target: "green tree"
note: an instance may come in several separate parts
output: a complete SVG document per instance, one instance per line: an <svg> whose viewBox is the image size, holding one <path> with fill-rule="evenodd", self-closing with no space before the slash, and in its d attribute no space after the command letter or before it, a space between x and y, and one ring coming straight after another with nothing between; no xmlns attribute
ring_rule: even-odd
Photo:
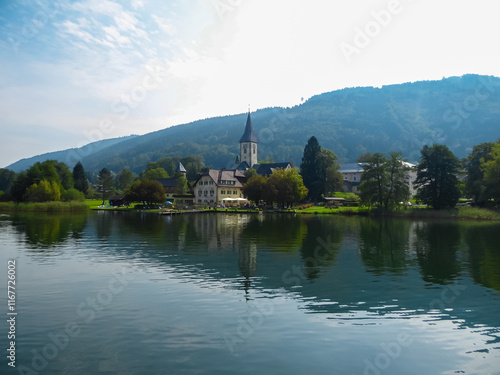
<svg viewBox="0 0 500 375"><path fill-rule="evenodd" d="M343 182L343 176L341 172L340 174L340 171L334 167L328 167L326 170L325 193L325 194L330 195L330 193L339 192L340 192L344 191Z"/></svg>
<svg viewBox="0 0 500 375"><path fill-rule="evenodd" d="M188 190L188 183L187 179L183 173L178 173L177 178L176 194L180 195L184 195L187 194Z"/></svg>
<svg viewBox="0 0 500 375"><path fill-rule="evenodd" d="M22 171L16 175L11 188L11 193L12 197L16 202L20 202L24 201L27 189L32 185L30 177L28 175L28 171Z"/></svg>
<svg viewBox="0 0 500 375"><path fill-rule="evenodd" d="M99 171L96 187L97 192L101 195L103 202L104 205L106 199L108 199L114 192L114 181L110 171L106 168L104 168Z"/></svg>
<svg viewBox="0 0 500 375"><path fill-rule="evenodd" d="M254 168L251 168L247 169L244 173L245 177L248 179L249 179L254 176L258 174L257 173L255 169Z"/></svg>
<svg viewBox="0 0 500 375"><path fill-rule="evenodd" d="M337 157L333 151L321 148L319 160L320 166L320 179L324 181L322 189L322 194L328 195L330 192L341 191L343 190L343 176L340 172L340 164Z"/></svg>
<svg viewBox="0 0 500 375"><path fill-rule="evenodd" d="M495 143L492 147L490 154L489 153L490 161L482 161L482 168L481 168L484 173L484 180L486 195L489 199L493 199L496 204L500 204L500 143Z"/></svg>
<svg viewBox="0 0 500 375"><path fill-rule="evenodd" d="M385 202L385 207L388 208L399 205L402 202L408 201L410 194L409 186L406 180L406 175L410 168L405 165L405 160L400 152L391 152L387 161L387 167L389 182L388 190Z"/></svg>
<svg viewBox="0 0 500 375"><path fill-rule="evenodd" d="M302 177L304 185L308 188L308 198L311 200L319 200L324 189L324 183L323 166L320 162L321 154L321 148L315 136L311 136L304 148L302 163L300 166L300 173Z"/></svg>
<svg viewBox="0 0 500 375"><path fill-rule="evenodd" d="M166 197L165 192L163 185L158 181L146 179L136 181L127 189L126 194L126 199L130 201L139 202L146 202L147 205L151 205L155 203L161 203L165 202Z"/></svg>
<svg viewBox="0 0 500 375"><path fill-rule="evenodd" d="M73 169L73 175L74 185L75 189L76 189L84 194L86 194L88 190L89 186L89 185L85 172L84 168L81 162L77 162Z"/></svg>
<svg viewBox="0 0 500 375"><path fill-rule="evenodd" d="M10 190L14 181L16 175L14 171L7 169L0 169L0 190L5 191L3 192L8 193Z"/></svg>
<svg viewBox="0 0 500 375"><path fill-rule="evenodd" d="M27 170L17 174L11 188L12 198L18 202L24 201L27 197L27 190L36 184L38 189L37 191L41 191L42 188L38 187L41 181L45 180L51 184L54 183L59 186L59 191L64 190L58 173L54 164L63 164L58 162L48 160L42 163L38 162L36 163ZM58 167L62 171L65 169L61 166ZM32 192L35 191L33 187ZM41 185L45 187L45 184Z"/></svg>
<svg viewBox="0 0 500 375"><path fill-rule="evenodd" d="M495 144L500 144L500 140L495 143L492 142L488 143L484 143L474 146L473 150L464 161L464 165L467 175L465 186L465 194L473 199L474 203L480 206L484 206L491 197L492 187L494 191L494 187L490 184L486 185L485 177L484 166L493 159L493 155L492 151Z"/></svg>
<svg viewBox="0 0 500 375"><path fill-rule="evenodd" d="M274 160L272 156L269 157L258 162L258 164L265 164L274 163Z"/></svg>
<svg viewBox="0 0 500 375"><path fill-rule="evenodd" d="M360 197L363 202L366 203L379 205L380 207L384 206L385 199L388 188L388 178L387 165L388 159L383 153L375 153L368 159L366 164L363 167L363 172L361 178L362 182L359 187L360 191Z"/></svg>
<svg viewBox="0 0 500 375"><path fill-rule="evenodd" d="M243 195L249 200L253 202L258 205L260 201L264 200L266 190L266 186L268 178L260 175L255 174L254 176L250 177L243 187Z"/></svg>
<svg viewBox="0 0 500 375"><path fill-rule="evenodd" d="M429 205L436 209L451 208L457 204L460 197L459 181L457 176L459 172L460 163L454 154L444 145L439 145L435 144L431 147L425 145L421 151L421 159L417 168L417 178L414 185L419 189L417 193L417 198L424 203Z"/></svg>
<svg viewBox="0 0 500 375"><path fill-rule="evenodd" d="M409 197L409 187L405 179L408 168L406 165L401 153L391 152L388 157L380 153L373 154L363 166L362 182L360 186L360 194L361 198L364 203L375 204L386 209L398 206L401 201L407 201Z"/></svg>
<svg viewBox="0 0 500 375"><path fill-rule="evenodd" d="M203 167L205 166L204 161L202 156L198 155L191 155L178 160L182 163L186 170L186 177L188 181L193 181L197 179L198 175ZM177 163L174 164L177 165Z"/></svg>
<svg viewBox="0 0 500 375"><path fill-rule="evenodd" d="M42 180L41 182L35 183L28 188L26 192L26 200L31 202L35 202L56 201L60 199L61 193L59 185L54 181L50 182L46 180Z"/></svg>
<svg viewBox="0 0 500 375"><path fill-rule="evenodd" d="M125 191L128 187L130 187L135 180L137 176L134 173L127 169L122 169L118 174L115 179L115 185L117 189L121 191Z"/></svg>
<svg viewBox="0 0 500 375"><path fill-rule="evenodd" d="M154 162L150 162L145 170L140 174L140 178L143 179L147 179L154 180L162 178L167 178L170 176L169 175L165 169L161 167L158 163Z"/></svg>
<svg viewBox="0 0 500 375"><path fill-rule="evenodd" d="M69 189L74 187L74 182L72 173L66 164L63 163L56 160L50 160L46 162L49 163L53 165L59 178L60 184L63 189Z"/></svg>
<svg viewBox="0 0 500 375"><path fill-rule="evenodd" d="M271 200L278 203L280 207L284 208L292 206L294 202L300 202L307 196L308 190L304 185L302 177L295 169L280 169L278 168L269 178L266 185L266 190L267 200Z"/></svg>
<svg viewBox="0 0 500 375"><path fill-rule="evenodd" d="M29 168L27 172L27 176L30 182L30 186L35 183L39 183L40 181L45 180L50 182L54 181L61 184L59 176L53 164L49 160L42 163L38 162Z"/></svg>
<svg viewBox="0 0 500 375"><path fill-rule="evenodd" d="M82 192L84 194L86 194L88 189L89 189L89 181L87 180L87 176L85 176L85 169L83 169L83 167L82 163L78 162L73 168L73 178L75 189Z"/></svg>
<svg viewBox="0 0 500 375"><path fill-rule="evenodd" d="M61 193L61 201L67 201L65 202L74 201L84 201L85 197L84 193L80 191L75 188L71 188Z"/></svg>

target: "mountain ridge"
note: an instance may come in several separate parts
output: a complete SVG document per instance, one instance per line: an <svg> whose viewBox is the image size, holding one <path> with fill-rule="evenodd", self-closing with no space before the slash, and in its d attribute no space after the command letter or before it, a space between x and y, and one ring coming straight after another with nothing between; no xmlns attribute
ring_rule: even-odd
<svg viewBox="0 0 500 375"><path fill-rule="evenodd" d="M401 151L408 160L414 162L418 161L422 147L434 143L445 144L459 157L465 157L476 144L497 140L500 136L500 77L469 74L458 77L451 77L436 81L430 80L387 85L380 87L362 87L346 88L315 95L299 105L287 108L277 107L263 108L251 113L253 126L259 142L259 160L271 157L276 161L291 161L296 166L300 164L304 146L311 135L316 136L322 147L333 150L343 162L354 161L357 156L365 152L378 152ZM163 157L197 155L203 156L206 165L216 168L231 168L239 152L239 140L244 131L247 113L214 117L177 125L139 136L135 136L107 146L80 159L86 170L95 172L104 167L117 172L124 168L139 172L144 169L149 161L155 161Z"/></svg>

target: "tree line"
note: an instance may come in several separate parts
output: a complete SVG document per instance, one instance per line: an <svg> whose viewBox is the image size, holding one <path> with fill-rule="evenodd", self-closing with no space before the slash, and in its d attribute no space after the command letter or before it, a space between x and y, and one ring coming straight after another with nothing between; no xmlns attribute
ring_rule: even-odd
<svg viewBox="0 0 500 375"><path fill-rule="evenodd" d="M60 201L82 201L86 199L101 199L105 201L115 194L123 194L133 201L145 201L151 204L154 196L157 202L165 202L164 190L162 185L156 180L160 178L177 177L178 183L177 193L182 194L188 193L188 178L195 179L200 172L206 168L201 156L192 155L183 158L177 157L167 157L151 163L138 175L127 169L122 169L117 175L106 168L102 168L97 175L86 172L81 162L77 163L71 171L67 165L55 160L48 160L44 162L37 162L27 170L17 173L7 169L0 169L0 201L31 202ZM186 169L187 179L183 174L175 173L175 167L180 161Z"/></svg>
<svg viewBox="0 0 500 375"><path fill-rule="evenodd" d="M459 160L447 146L443 145L424 146L420 153L421 157L416 169L416 179L413 186L418 190L415 197L417 201L436 209L451 208L455 207L461 197L469 198L476 206L498 206L500 202L500 140L496 142L485 143L475 146L467 158ZM409 197L409 189L407 176L410 168L403 158L401 153L391 152L388 156L380 153L372 155L365 155L363 166L362 181L360 185L360 197L365 204L386 208L392 208L408 201Z"/></svg>
<svg viewBox="0 0 500 375"><path fill-rule="evenodd" d="M201 156L192 155L184 158L168 157L152 162L138 175L125 168L115 175L105 167L96 175L86 173L80 161L75 165L72 171L63 163L53 160L37 163L24 172L16 173L7 169L0 169L0 201L35 202L60 200L66 201L102 198L103 202L116 193L125 194L129 201L164 202L164 188L157 180L161 178L178 177L177 194L188 193L188 181L194 181L200 173L207 170ZM500 140L474 146L467 158L460 161L446 145L424 146L416 170L417 177L413 185L418 189L415 199L436 209L455 207L461 197L469 197L476 206L498 206L500 202ZM338 158L333 151L322 148L316 137L311 136L304 148L300 169L277 170L269 176L260 176L251 168L246 173L248 180L243 189L244 196L256 203L275 203L284 208L303 201L318 202L324 197L343 190L343 179ZM357 161L362 163L363 171L359 188L361 201L366 205L390 209L408 201L410 197L408 175L410 168L401 153L391 152L386 155L380 153L360 155ZM180 161L187 170L187 178L175 173L175 168Z"/></svg>

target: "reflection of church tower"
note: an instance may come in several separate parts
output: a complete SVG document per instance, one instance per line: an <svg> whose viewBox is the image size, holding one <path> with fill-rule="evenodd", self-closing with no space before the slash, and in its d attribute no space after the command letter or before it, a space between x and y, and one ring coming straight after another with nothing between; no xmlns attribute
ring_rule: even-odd
<svg viewBox="0 0 500 375"><path fill-rule="evenodd" d="M247 120L245 130L243 135L240 140L240 163L246 162L250 168L258 162L257 153L257 149L258 143L256 135L254 133L250 116L250 112L248 112Z"/></svg>
<svg viewBox="0 0 500 375"><path fill-rule="evenodd" d="M251 278L255 276L257 267L257 247L255 243L251 243L248 245L242 245L239 249L239 255L238 264L241 275L246 279L243 281L245 293L247 296L251 287Z"/></svg>

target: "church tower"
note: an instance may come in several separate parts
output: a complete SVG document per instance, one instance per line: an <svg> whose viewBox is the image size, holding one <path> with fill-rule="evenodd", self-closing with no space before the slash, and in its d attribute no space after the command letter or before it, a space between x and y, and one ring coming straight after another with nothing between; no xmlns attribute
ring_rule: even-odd
<svg viewBox="0 0 500 375"><path fill-rule="evenodd" d="M258 143L256 135L254 133L253 129L250 114L250 110L248 113L245 130L243 135L240 140L240 163L246 162L250 168L258 162L257 153L257 149Z"/></svg>

